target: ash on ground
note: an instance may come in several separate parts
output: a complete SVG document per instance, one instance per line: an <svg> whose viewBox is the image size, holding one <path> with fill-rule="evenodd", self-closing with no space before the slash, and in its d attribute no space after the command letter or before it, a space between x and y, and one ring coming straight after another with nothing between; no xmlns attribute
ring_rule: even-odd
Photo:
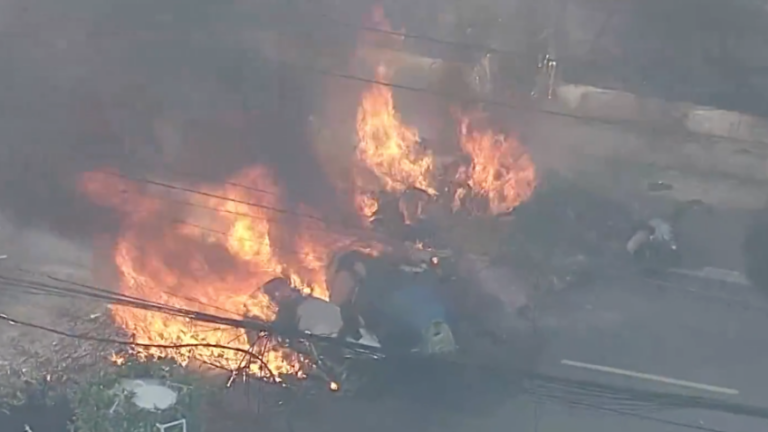
<svg viewBox="0 0 768 432"><path fill-rule="evenodd" d="M585 190L564 177L550 176L539 187L531 199L518 207L506 218L502 218L503 243L495 260L509 263L517 269L526 269L526 276L541 290L559 290L569 286L587 283L592 277L609 263L615 264L616 257L625 256L624 244L633 231L635 219L630 209L619 203Z"/></svg>

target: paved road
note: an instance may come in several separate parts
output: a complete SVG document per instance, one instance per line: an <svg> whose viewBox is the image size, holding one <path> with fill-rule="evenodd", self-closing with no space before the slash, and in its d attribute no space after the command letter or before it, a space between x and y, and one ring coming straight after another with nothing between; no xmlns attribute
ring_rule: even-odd
<svg viewBox="0 0 768 432"><path fill-rule="evenodd" d="M607 280L586 288L561 293L543 305L540 327L547 340L539 365L540 371L561 376L587 379L633 387L714 397L768 407L768 375L765 368L768 357L768 298L750 286L736 283L723 283L695 277L675 275L662 284L631 278ZM534 418L538 417L539 431L591 431L616 430L645 432L686 430L680 427L610 414L548 406L540 407L535 417L531 401L517 400L506 411L516 413L515 418L522 421L520 431L536 431ZM689 411L658 414L662 418L732 432L768 430L768 422L722 414ZM499 430L490 422L487 430Z"/></svg>
<svg viewBox="0 0 768 432"><path fill-rule="evenodd" d="M540 371L552 375L591 380L635 388L704 396L768 407L768 373L765 373L768 348L765 335L768 328L768 301L751 287L734 283L722 284L686 276L675 276L666 284L656 284L638 279L606 280L585 288L560 293L541 305L539 328L546 340L538 366ZM561 405L537 403L529 397L498 394L487 399L471 401L486 408L429 410L403 396L377 402L379 409L372 409L369 403L358 401L354 410L347 405L322 408L323 419L301 425L311 430L408 430L454 432L462 431L491 432L681 432L693 430L672 423L688 424L706 431L757 432L768 430L768 421L696 410L652 412L647 414L665 422ZM650 375L643 378L577 367L573 363L618 369L624 373L640 373ZM687 386L661 381L678 380Z"/></svg>
<svg viewBox="0 0 768 432"><path fill-rule="evenodd" d="M768 407L768 297L749 286L737 283L724 283L683 275L672 275L665 283L655 283L630 276L607 278L588 287L561 292L541 304L540 331L546 341L538 366L540 371L554 375L595 380L639 388L710 396ZM613 414L553 405L540 405L524 397L518 397L474 414L446 412L441 418L425 419L422 410L405 400L388 402L405 407L385 422L379 415L365 415L372 431L399 417L398 428L418 426L419 430L463 431L566 432L591 432L614 431L631 432L686 431L682 427ZM653 414L663 419L731 432L768 431L768 422L714 413L686 411ZM613 368L626 372L654 375L652 380L574 366L574 364ZM717 387L714 391L664 383L659 379L671 379ZM337 416L345 424L349 409ZM733 389L739 394L728 394ZM315 423L313 429L322 429Z"/></svg>

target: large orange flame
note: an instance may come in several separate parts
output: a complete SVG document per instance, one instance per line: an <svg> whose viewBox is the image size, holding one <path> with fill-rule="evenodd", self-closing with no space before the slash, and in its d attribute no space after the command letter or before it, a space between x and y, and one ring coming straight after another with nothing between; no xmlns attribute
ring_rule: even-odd
<svg viewBox="0 0 768 432"><path fill-rule="evenodd" d="M388 85L396 67L389 56L382 52L376 60L379 65L376 71L376 81L363 93L357 114L357 133L358 137L357 158L367 170L373 172L378 179L379 187L386 191L401 194L409 188L423 189L433 196L437 195L437 172L436 159L429 149L422 147L417 129L405 124L394 106L392 87ZM464 198L479 197L487 201L484 211L493 214L509 212L532 195L536 184L536 172L535 165L525 149L516 139L495 132L485 124L483 116L474 114L471 121L469 116L460 116L459 145L470 161L459 169L459 180L467 186L458 190L453 197L454 208L462 203ZM371 191L376 188L357 176L357 206L365 219L378 207ZM381 7L375 6L371 15L371 25L391 32L391 27Z"/></svg>
<svg viewBox="0 0 768 432"><path fill-rule="evenodd" d="M490 213L495 214L509 212L532 195L536 185L536 168L525 148L515 139L485 128L476 127L468 116L461 117L460 142L462 150L471 158L471 164L460 169L460 175L464 176L473 194L487 197Z"/></svg>
<svg viewBox="0 0 768 432"><path fill-rule="evenodd" d="M420 147L418 130L404 124L395 109L391 87L378 83L372 85L363 95L357 116L357 129L358 139L357 156L370 170L374 172L386 190L400 192L410 187L416 187L434 193L434 182L432 178L433 166L433 157L431 153ZM382 65L377 72L377 80L386 81L388 77L386 69Z"/></svg>
<svg viewBox="0 0 768 432"><path fill-rule="evenodd" d="M297 215L287 215L270 210L286 208L269 171L263 168L251 168L237 175L225 186L204 188L202 193L173 196L106 172L87 173L81 177L81 190L98 203L115 209L122 214L123 225L114 249L114 258L121 280L121 293L160 303L236 318L252 316L267 320L274 319L276 309L267 296L259 291L259 287L270 278L281 276L290 278L295 285L321 298L328 298L324 270L331 251L347 240L326 230L320 222L309 217L310 209L297 209ZM225 345L245 350L249 349L249 342L243 330L193 322L187 319L148 311L116 306L111 309L115 320L140 343L166 345L193 344ZM138 354L151 356L172 357L184 364L194 360L231 371L245 365L242 353L215 347L192 347L173 349L138 347ZM272 346L265 359L272 372L285 373L297 371L300 365L298 357L290 352ZM263 375L265 371L254 365L251 371Z"/></svg>

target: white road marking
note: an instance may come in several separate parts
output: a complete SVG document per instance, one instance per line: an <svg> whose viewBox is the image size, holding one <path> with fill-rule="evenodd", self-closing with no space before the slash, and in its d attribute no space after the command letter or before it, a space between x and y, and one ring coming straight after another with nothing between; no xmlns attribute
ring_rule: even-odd
<svg viewBox="0 0 768 432"><path fill-rule="evenodd" d="M683 269L679 268L670 269L669 272L675 273L688 276L713 280L730 283L748 286L751 285L745 276L738 272L724 269L710 267L706 267L698 270Z"/></svg>
<svg viewBox="0 0 768 432"><path fill-rule="evenodd" d="M659 382L667 384L693 388L707 391L732 395L738 395L740 391L733 389L725 388L686 381L655 375L636 372L615 368L567 360L562 360L560 364L581 368L602 372L611 373L641 379Z"/></svg>

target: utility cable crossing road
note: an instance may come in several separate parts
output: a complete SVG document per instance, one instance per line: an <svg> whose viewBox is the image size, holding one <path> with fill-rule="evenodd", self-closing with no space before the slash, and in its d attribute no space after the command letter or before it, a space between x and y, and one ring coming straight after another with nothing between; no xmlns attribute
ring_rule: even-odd
<svg viewBox="0 0 768 432"><path fill-rule="evenodd" d="M768 346L765 342L764 330L768 325L768 299L737 272L713 268L698 269L675 269L652 280L625 274L605 277L586 287L560 293L557 298L542 306L541 326L547 342L539 361L538 371L545 374L621 387L630 392L651 390L670 393L663 397L663 419L693 424L714 430L733 432L768 430L768 422L731 416L753 416L764 420L764 408L745 409L746 406L768 407L768 381L765 377L764 359L768 357ZM596 420L584 419L585 426L573 426L578 431L596 427ZM671 405L682 409L681 403L686 406L684 410L667 411ZM656 399L645 393L641 400ZM654 430L637 425L639 431Z"/></svg>
<svg viewBox="0 0 768 432"><path fill-rule="evenodd" d="M651 417L647 412L694 409L754 417L768 420L768 408L716 399L671 392L640 390L629 387L564 377L555 373L515 370L503 365L473 365L477 369L514 383L523 377L526 392L538 399L554 403L576 406L643 418L649 421L655 421L699 430L716 431L721 430ZM187 316L191 319L202 319L208 322L217 322L223 325L241 326L246 327L253 324L234 319L214 316L142 301L110 292L101 288L50 278L51 283L43 283L30 279L0 276L0 283L5 290L27 293L65 295L76 297L88 297L106 302L164 313ZM740 394L736 390L602 366L568 360L559 362L564 366L624 376L733 396ZM9 316L0 316L0 318L17 325L29 326L70 337L88 339L87 335L68 334L54 329L48 329L34 324L19 321ZM128 343L123 341L113 341L122 344ZM329 340L324 342L331 344L335 342Z"/></svg>

